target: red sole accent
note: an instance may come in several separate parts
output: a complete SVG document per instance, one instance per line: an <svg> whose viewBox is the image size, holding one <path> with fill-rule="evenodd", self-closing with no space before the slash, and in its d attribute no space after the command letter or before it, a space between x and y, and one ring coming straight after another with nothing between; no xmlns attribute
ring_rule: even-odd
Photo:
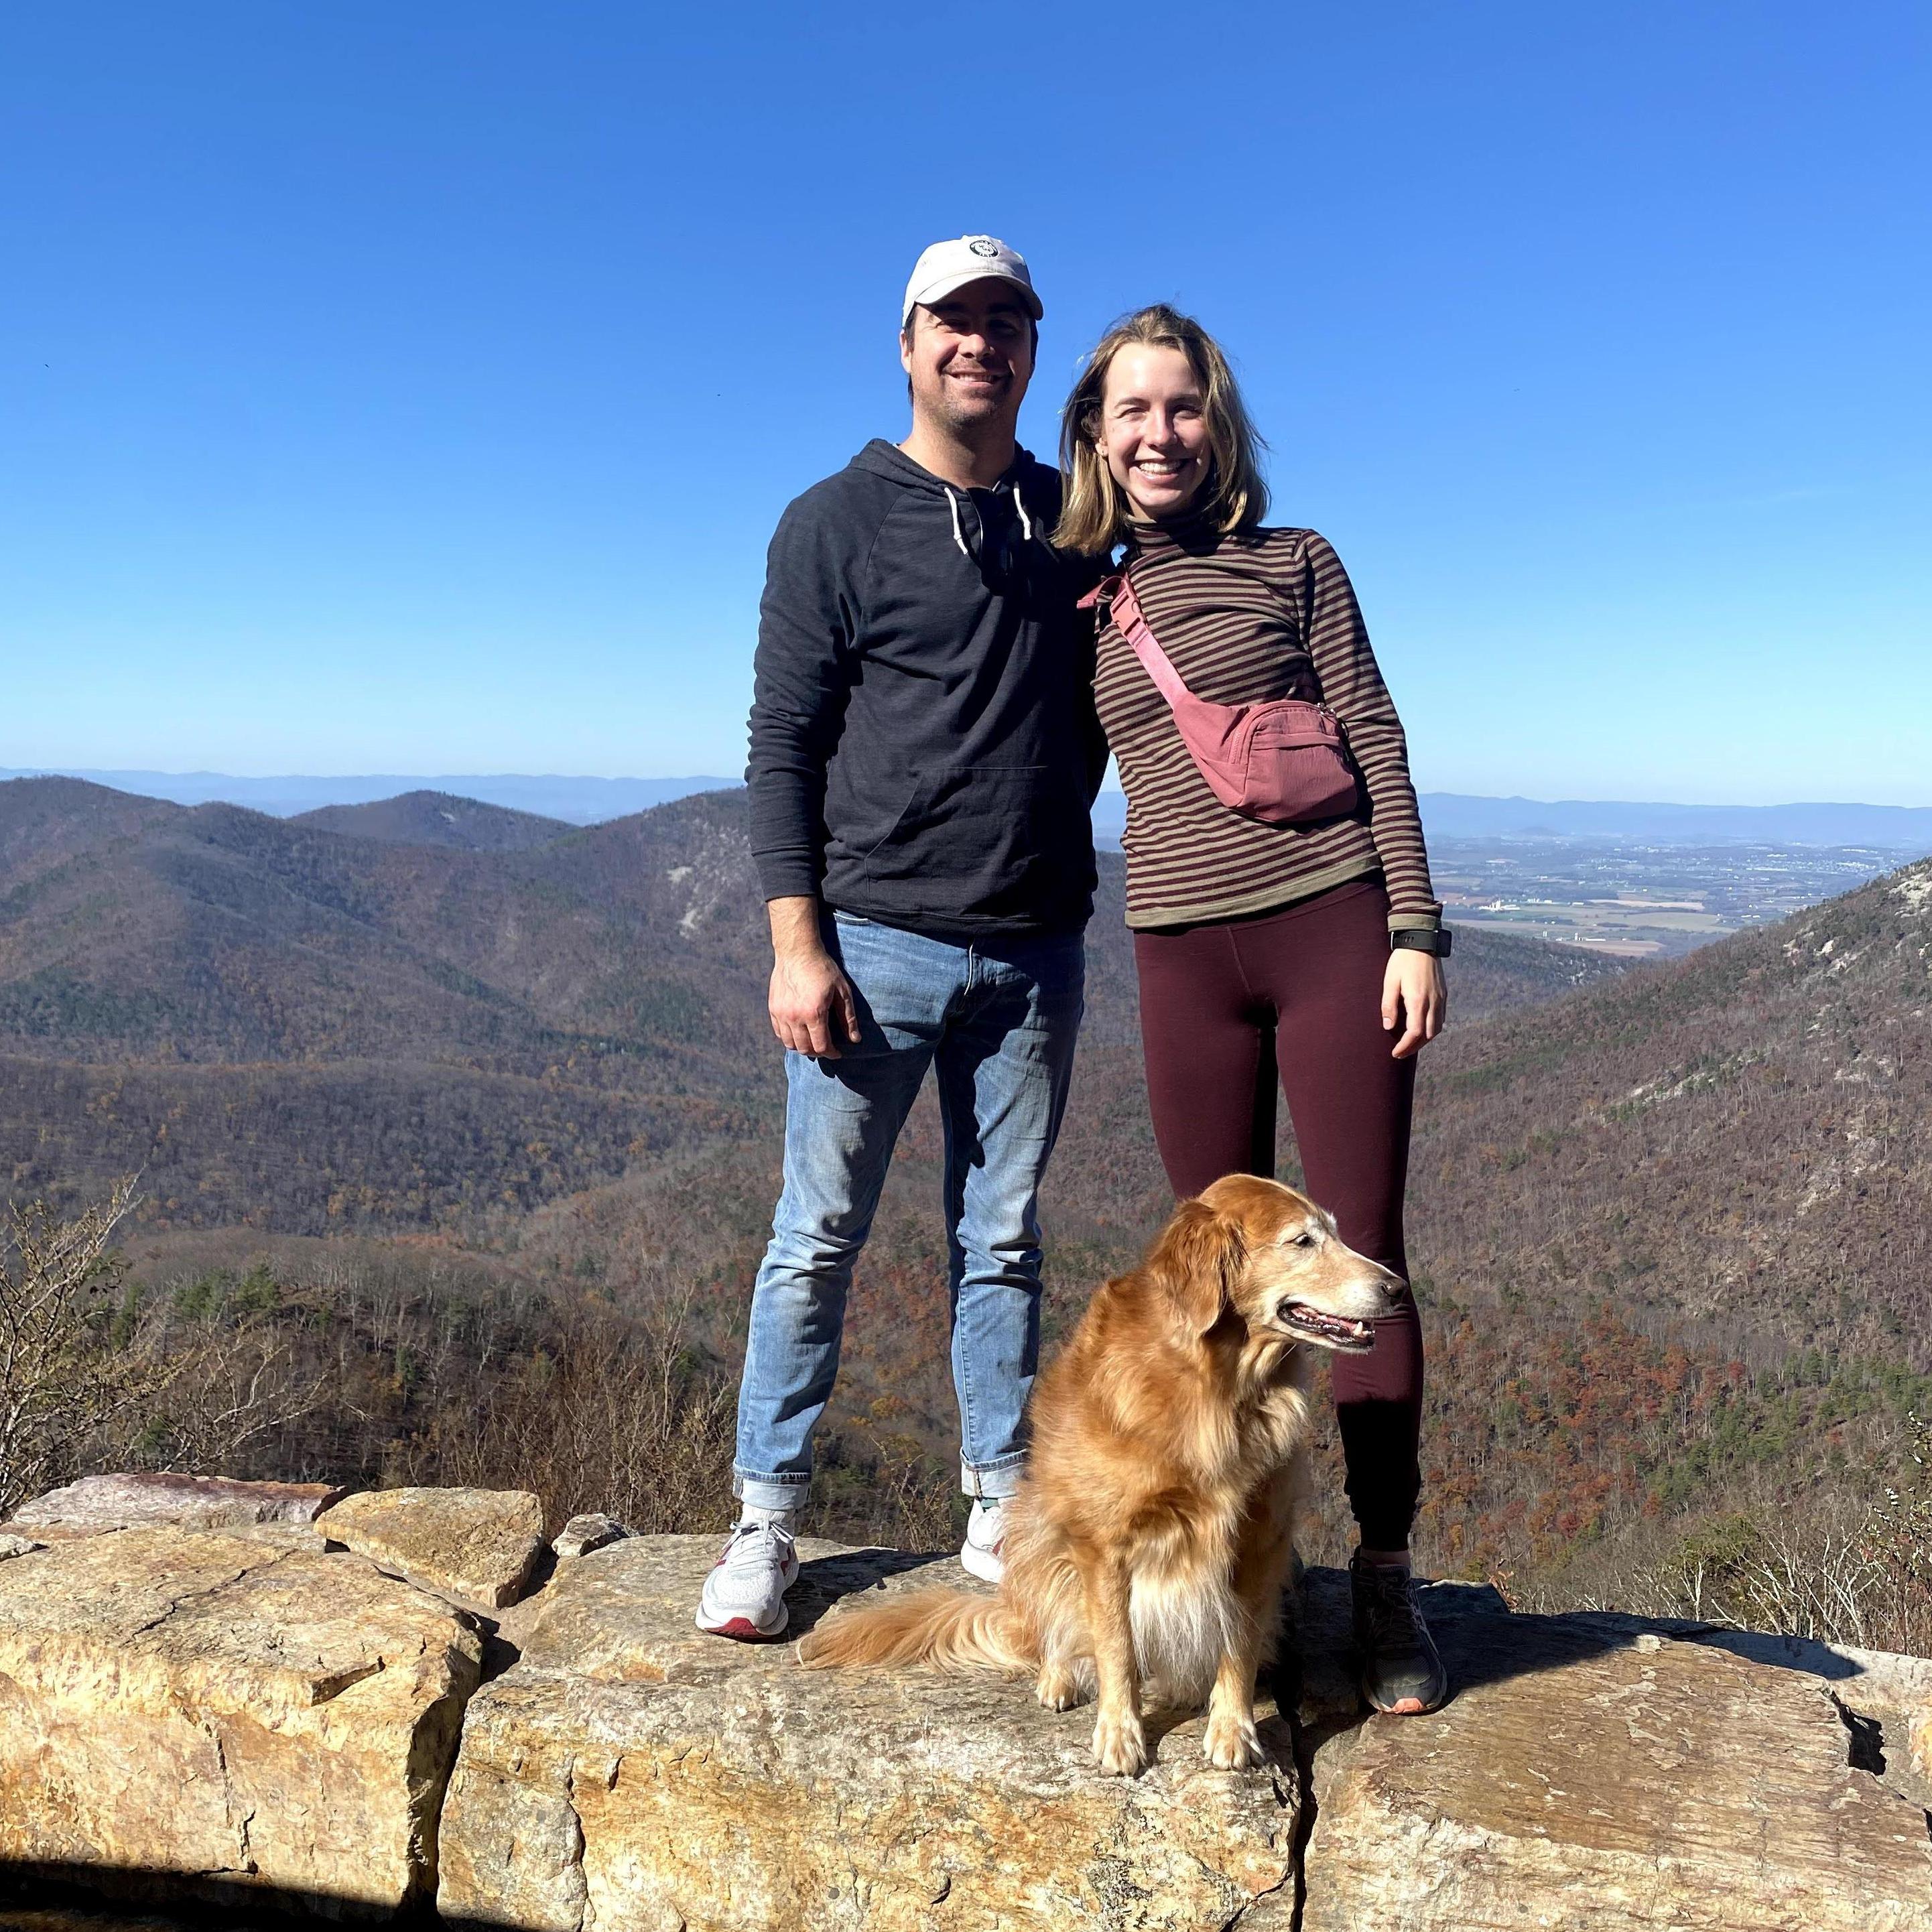
<svg viewBox="0 0 1932 1932"><path fill-rule="evenodd" d="M728 1637L739 1641L756 1642L773 1642L780 1640L785 1634L783 1630L770 1633L762 1632L748 1618L737 1617L722 1625L710 1628L706 1634Z"/></svg>

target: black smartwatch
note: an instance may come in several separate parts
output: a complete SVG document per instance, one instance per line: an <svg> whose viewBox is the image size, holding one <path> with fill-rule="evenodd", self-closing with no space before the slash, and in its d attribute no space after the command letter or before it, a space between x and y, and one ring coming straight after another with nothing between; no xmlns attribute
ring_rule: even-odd
<svg viewBox="0 0 1932 1932"><path fill-rule="evenodd" d="M1452 952L1453 935L1448 928L1402 928L1392 931L1390 940L1391 950L1403 949L1418 950L1446 959Z"/></svg>

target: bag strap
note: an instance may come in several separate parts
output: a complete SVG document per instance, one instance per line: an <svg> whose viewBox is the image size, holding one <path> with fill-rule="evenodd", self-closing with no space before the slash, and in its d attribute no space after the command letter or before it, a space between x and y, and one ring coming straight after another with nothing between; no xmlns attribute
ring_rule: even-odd
<svg viewBox="0 0 1932 1932"><path fill-rule="evenodd" d="M1141 608L1126 569L1106 579L1079 602L1082 608L1091 608L1107 602L1113 621L1170 706L1174 709L1194 698L1156 638Z"/></svg>

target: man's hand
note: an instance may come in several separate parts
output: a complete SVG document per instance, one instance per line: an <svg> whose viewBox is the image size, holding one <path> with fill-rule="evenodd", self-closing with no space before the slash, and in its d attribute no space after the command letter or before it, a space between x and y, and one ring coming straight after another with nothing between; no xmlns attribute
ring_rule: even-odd
<svg viewBox="0 0 1932 1932"><path fill-rule="evenodd" d="M1392 1057L1400 1059L1412 1056L1437 1035L1447 1019L1448 1001L1443 967L1438 956L1411 948L1400 948L1391 951L1384 974L1381 1011L1384 1029L1393 1031L1400 1022L1404 1028L1392 1050Z"/></svg>
<svg viewBox="0 0 1932 1932"><path fill-rule="evenodd" d="M814 897L799 896L771 900L767 903L775 955L767 1005L774 1034L787 1049L819 1058L836 1059L843 1045L857 1043L860 1028L850 984L825 947L820 934L819 903Z"/></svg>

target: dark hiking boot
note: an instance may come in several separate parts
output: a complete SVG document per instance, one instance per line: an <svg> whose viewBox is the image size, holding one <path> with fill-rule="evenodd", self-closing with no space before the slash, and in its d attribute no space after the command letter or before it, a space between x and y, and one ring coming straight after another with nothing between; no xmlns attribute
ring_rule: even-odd
<svg viewBox="0 0 1932 1932"><path fill-rule="evenodd" d="M1436 1709L1446 1700L1449 1688L1447 1672L1417 1604L1413 1575L1407 1567L1367 1563L1358 1551L1350 1565L1354 1639L1360 1661L1360 1685L1364 1698L1377 1712L1402 1715L1420 1714Z"/></svg>

